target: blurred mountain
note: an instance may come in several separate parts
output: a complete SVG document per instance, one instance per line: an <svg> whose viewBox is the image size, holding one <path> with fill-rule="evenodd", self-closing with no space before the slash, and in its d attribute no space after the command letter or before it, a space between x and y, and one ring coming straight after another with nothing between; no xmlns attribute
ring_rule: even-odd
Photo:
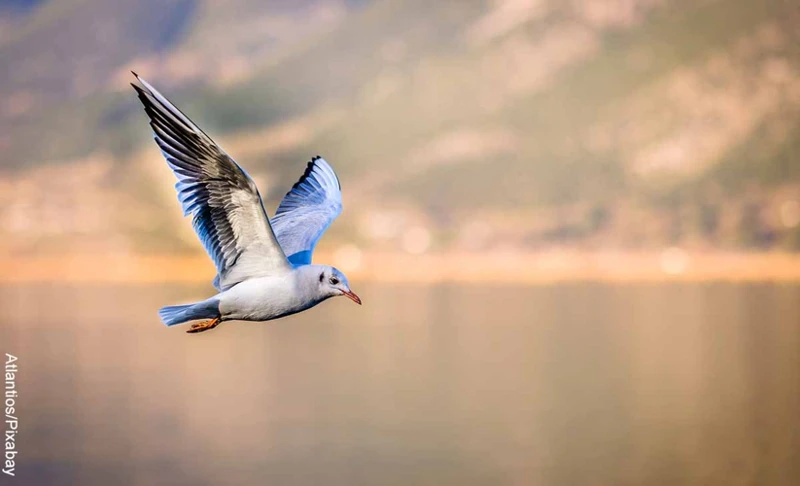
<svg viewBox="0 0 800 486"><path fill-rule="evenodd" d="M0 185L0 230L10 251L123 248L150 251L196 247L171 192L170 177L150 139L146 121L129 86L131 68L153 83L226 148L258 181L269 204L274 204L317 152L336 165L345 190L346 218L332 228L332 239L343 236L369 248L533 248L555 245L634 248L673 245L695 247L800 248L800 11L787 0L709 0L514 0L446 2L383 0L331 1L180 0L176 1L16 0L0 8L0 147L4 151Z"/></svg>

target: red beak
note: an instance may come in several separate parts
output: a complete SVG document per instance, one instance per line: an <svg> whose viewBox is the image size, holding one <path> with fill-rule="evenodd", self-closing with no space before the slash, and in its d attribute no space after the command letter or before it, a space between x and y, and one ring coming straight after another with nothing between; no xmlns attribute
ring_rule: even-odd
<svg viewBox="0 0 800 486"><path fill-rule="evenodd" d="M360 305L362 304L361 299L354 292L347 290L349 291L343 291L343 295L345 296L354 302Z"/></svg>

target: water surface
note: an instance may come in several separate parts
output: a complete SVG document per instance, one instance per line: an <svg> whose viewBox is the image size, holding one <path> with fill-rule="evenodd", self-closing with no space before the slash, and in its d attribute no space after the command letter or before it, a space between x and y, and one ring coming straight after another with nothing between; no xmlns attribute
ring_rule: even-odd
<svg viewBox="0 0 800 486"><path fill-rule="evenodd" d="M575 285L549 287L361 285L362 308L339 298L300 315L266 324L226 323L208 333L187 336L182 327L167 329L155 319L158 306L206 297L208 288L124 286L25 286L0 288L0 350L19 356L19 389L18 484L92 484L459 485L553 485L800 484L800 287L787 285Z"/></svg>

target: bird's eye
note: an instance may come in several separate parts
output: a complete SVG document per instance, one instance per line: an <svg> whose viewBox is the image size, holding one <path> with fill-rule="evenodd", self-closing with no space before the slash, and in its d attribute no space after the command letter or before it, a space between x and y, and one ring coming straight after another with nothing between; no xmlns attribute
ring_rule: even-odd
<svg viewBox="0 0 800 486"><path fill-rule="evenodd" d="M329 280L330 284L335 285L336 285L340 282L339 281L336 277L331 277Z"/></svg>
<svg viewBox="0 0 800 486"><path fill-rule="evenodd" d="M324 278L324 273L321 273L319 277L319 281L321 284Z"/></svg>

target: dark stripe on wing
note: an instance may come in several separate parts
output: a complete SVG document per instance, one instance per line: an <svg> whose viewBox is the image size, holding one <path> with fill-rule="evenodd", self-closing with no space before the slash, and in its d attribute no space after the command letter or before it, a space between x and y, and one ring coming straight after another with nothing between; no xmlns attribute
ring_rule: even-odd
<svg viewBox="0 0 800 486"><path fill-rule="evenodd" d="M214 143L212 139L171 103L143 80L137 77L144 87L132 84L150 120L155 140L178 180L175 186L185 215L191 214L194 228L206 250L214 262L220 277L224 282L227 271L233 267L248 247L257 246L263 255L279 257L285 263L285 258L272 232L257 189L252 180L241 167Z"/></svg>

